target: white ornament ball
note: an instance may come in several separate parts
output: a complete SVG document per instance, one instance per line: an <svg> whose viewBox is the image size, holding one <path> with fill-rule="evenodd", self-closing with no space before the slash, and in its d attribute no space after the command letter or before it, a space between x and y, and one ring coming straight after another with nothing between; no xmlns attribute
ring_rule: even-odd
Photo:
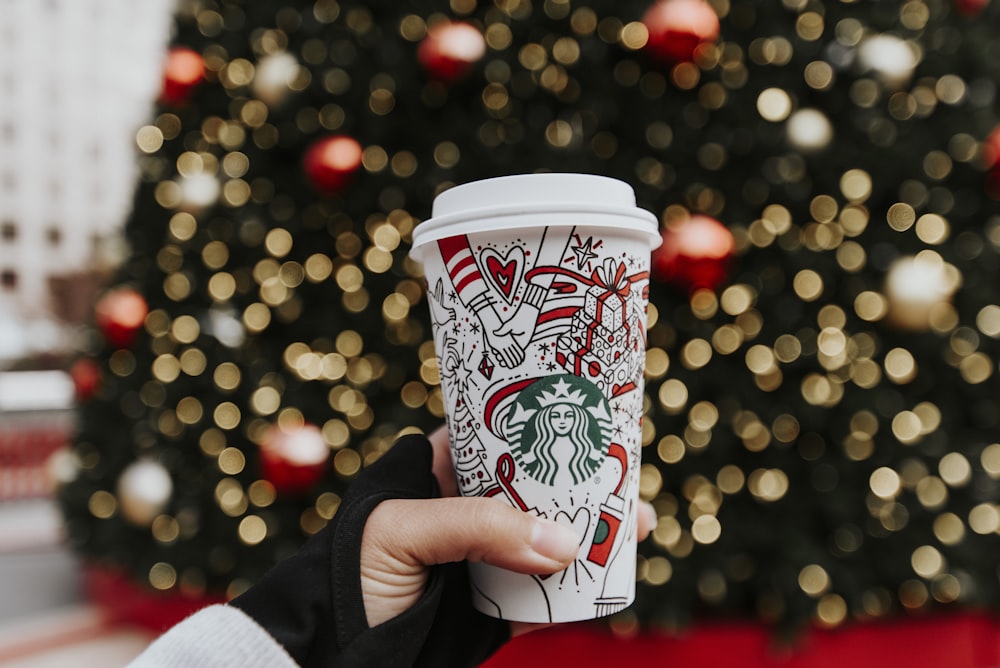
<svg viewBox="0 0 1000 668"><path fill-rule="evenodd" d="M235 316L235 312L231 309L214 308L209 311L209 316L206 331L224 345L231 348L238 348L244 343L246 336L246 330L241 320Z"/></svg>
<svg viewBox="0 0 1000 668"><path fill-rule="evenodd" d="M880 34L863 39L858 48L858 62L866 70L871 71L880 82L890 90L897 90L907 85L919 60L916 48L910 43L892 35Z"/></svg>
<svg viewBox="0 0 1000 668"><path fill-rule="evenodd" d="M804 151L817 151L826 148L832 140L834 132L833 126L825 114L815 109L808 108L796 111L789 117L786 127L786 131L789 142L798 149Z"/></svg>
<svg viewBox="0 0 1000 668"><path fill-rule="evenodd" d="M954 266L944 261L940 255L933 251L923 251L917 255L902 257L893 262L886 275L885 290L889 308L888 321L899 328L915 331L924 331L931 327L935 310L949 304L961 281L960 273Z"/></svg>
<svg viewBox="0 0 1000 668"><path fill-rule="evenodd" d="M65 485L74 482L77 478L81 469L78 457L70 449L61 449L50 457L46 464L46 469L49 477L56 485Z"/></svg>
<svg viewBox="0 0 1000 668"><path fill-rule="evenodd" d="M252 85L253 94L259 99L269 105L279 104L286 99L293 83L299 72L299 64L295 56L287 52L280 52L264 57L257 65Z"/></svg>
<svg viewBox="0 0 1000 668"><path fill-rule="evenodd" d="M163 465L151 460L137 460L124 470L118 480L117 492L122 513L126 520L137 526L149 526L153 520L165 510L173 492L173 485L171 477Z"/></svg>
<svg viewBox="0 0 1000 668"><path fill-rule="evenodd" d="M212 174L204 172L200 172L187 176L180 177L179 183L181 195L180 209L189 213L196 214L215 205L220 195L221 187L217 178Z"/></svg>

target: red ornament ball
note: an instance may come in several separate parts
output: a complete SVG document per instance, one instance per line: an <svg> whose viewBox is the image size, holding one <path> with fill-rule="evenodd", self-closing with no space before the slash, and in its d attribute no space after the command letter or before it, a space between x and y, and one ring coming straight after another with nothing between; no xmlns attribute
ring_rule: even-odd
<svg viewBox="0 0 1000 668"><path fill-rule="evenodd" d="M985 191L988 197L996 201L1000 201L1000 167L994 167L988 171L985 181Z"/></svg>
<svg viewBox="0 0 1000 668"><path fill-rule="evenodd" d="M998 125L983 142L983 163L987 173L985 188L987 194L991 199L1000 200L1000 125Z"/></svg>
<svg viewBox="0 0 1000 668"><path fill-rule="evenodd" d="M430 78L446 83L452 83L465 77L486 52L486 42L480 30L466 22L439 22L429 28L425 37L418 46L417 55L418 60Z"/></svg>
<svg viewBox="0 0 1000 668"><path fill-rule="evenodd" d="M983 143L983 158L986 169L994 169L1000 166L1000 125L997 125Z"/></svg>
<svg viewBox="0 0 1000 668"><path fill-rule="evenodd" d="M75 395L77 401L82 402L87 401L95 395L100 384L100 371L98 366L93 359L86 357L81 357L72 364L69 370L69 374L74 387Z"/></svg>
<svg viewBox="0 0 1000 668"><path fill-rule="evenodd" d="M144 297L135 290L128 287L121 287L110 290L101 297L95 306L94 313L96 325L108 343L119 348L126 348L132 345L148 313L148 305Z"/></svg>
<svg viewBox="0 0 1000 668"><path fill-rule="evenodd" d="M648 32L648 39L644 48L654 59L667 62L689 62L693 60L698 47L706 43L714 43L718 38L720 30L720 22L717 14L705 0L658 0L644 15L642 21Z"/></svg>
<svg viewBox="0 0 1000 668"><path fill-rule="evenodd" d="M715 289L728 281L735 248L735 239L727 227L715 219L705 215L693 215L662 232L663 244L653 252L651 274L653 278L678 288L692 292L698 289Z"/></svg>
<svg viewBox="0 0 1000 668"><path fill-rule="evenodd" d="M303 158L303 167L310 182L317 191L328 193L337 193L342 191L352 182L355 175L361 167L363 150L357 139L344 135L335 135L318 140L308 148Z"/></svg>
<svg viewBox="0 0 1000 668"><path fill-rule="evenodd" d="M319 428L309 423L300 427L291 429L274 426L269 429L260 447L260 464L262 477L273 485L279 494L299 494L305 492L322 479L327 472L330 450Z"/></svg>
<svg viewBox="0 0 1000 668"><path fill-rule="evenodd" d="M966 17L974 17L979 15L985 8L989 4L990 0L954 0L954 5L957 13Z"/></svg>
<svg viewBox="0 0 1000 668"><path fill-rule="evenodd" d="M176 105L186 102L190 97L193 91L203 79L205 68L205 64L201 55L192 49L184 47L176 47L169 50L166 57L163 86L160 99L167 104Z"/></svg>

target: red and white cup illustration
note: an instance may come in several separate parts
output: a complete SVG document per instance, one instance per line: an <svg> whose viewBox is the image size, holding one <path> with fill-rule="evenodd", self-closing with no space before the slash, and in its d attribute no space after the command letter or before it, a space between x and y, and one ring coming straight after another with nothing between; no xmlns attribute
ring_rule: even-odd
<svg viewBox="0 0 1000 668"><path fill-rule="evenodd" d="M578 557L565 571L547 576L522 575L484 564L470 564L474 603L478 610L497 618L528 622L568 622L605 616L626 608L634 600L637 511L650 255L661 239L656 218L636 205L633 189L624 182L596 175L547 173L498 177L454 187L436 197L431 218L414 228L411 257L423 264L456 478L463 496L493 496L513 506L574 528L581 539Z"/></svg>

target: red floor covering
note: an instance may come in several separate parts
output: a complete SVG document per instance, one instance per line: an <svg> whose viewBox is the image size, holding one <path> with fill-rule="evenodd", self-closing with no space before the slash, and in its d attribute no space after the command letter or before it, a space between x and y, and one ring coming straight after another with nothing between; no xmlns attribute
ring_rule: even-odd
<svg viewBox="0 0 1000 668"><path fill-rule="evenodd" d="M708 668L725 667L754 668L990 668L1000 666L1000 617L975 613L931 614L923 618L856 624L836 630L815 630L804 633L793 646L779 644L766 628L752 623L708 624L695 627L678 637L645 634L629 639L615 638L605 631L582 625L571 625L546 629L514 639L485 664L485 668L525 668L531 666L572 666L576 668L620 666L668 666L682 668Z"/></svg>
<svg viewBox="0 0 1000 668"><path fill-rule="evenodd" d="M803 632L792 645L781 643L769 628L750 622L699 624L677 636L644 633L628 639L617 638L601 627L583 623L552 627L513 639L486 663L484 668L532 668L536 666L572 666L576 668L659 666L683 668L1000 668L1000 616L966 611L847 625L833 630L815 629ZM173 596L150 596L119 575L91 568L87 574L87 589L93 600L113 609L112 619L137 623L158 632L205 602L192 601Z"/></svg>

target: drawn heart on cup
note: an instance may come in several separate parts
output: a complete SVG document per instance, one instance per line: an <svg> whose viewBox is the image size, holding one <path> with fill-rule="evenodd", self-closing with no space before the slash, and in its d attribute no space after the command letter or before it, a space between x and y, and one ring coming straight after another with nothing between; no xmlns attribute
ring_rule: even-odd
<svg viewBox="0 0 1000 668"><path fill-rule="evenodd" d="M566 510L561 510L554 516L554 521L575 531L580 538L580 545L584 541L590 522L590 513L588 509L581 507L571 516Z"/></svg>
<svg viewBox="0 0 1000 668"><path fill-rule="evenodd" d="M493 284L509 304L512 300L524 270L525 258L523 249L518 245L508 250L506 255L502 255L494 249L488 248L482 252L481 257L487 275Z"/></svg>

